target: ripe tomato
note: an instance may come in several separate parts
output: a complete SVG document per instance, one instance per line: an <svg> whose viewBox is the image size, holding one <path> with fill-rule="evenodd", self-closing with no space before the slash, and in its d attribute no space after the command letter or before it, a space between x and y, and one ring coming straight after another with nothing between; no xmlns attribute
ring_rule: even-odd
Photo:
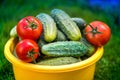
<svg viewBox="0 0 120 80"><path fill-rule="evenodd" d="M40 22L41 21L36 18L32 16L28 16L24 18L19 21L17 25L17 33L20 38L24 39L28 39L37 40L42 32L42 23Z"/></svg>
<svg viewBox="0 0 120 80"><path fill-rule="evenodd" d="M36 63L35 59L39 56L39 48L36 42L30 39L23 39L25 40L21 40L16 46L16 53L19 59L20 59L26 62L30 62L34 61Z"/></svg>
<svg viewBox="0 0 120 80"><path fill-rule="evenodd" d="M88 41L92 44L96 46L103 46L104 45L109 41L111 34L110 28L108 27L109 26L104 23L100 21L94 21L92 22L88 25L86 26L85 31L85 36Z"/></svg>

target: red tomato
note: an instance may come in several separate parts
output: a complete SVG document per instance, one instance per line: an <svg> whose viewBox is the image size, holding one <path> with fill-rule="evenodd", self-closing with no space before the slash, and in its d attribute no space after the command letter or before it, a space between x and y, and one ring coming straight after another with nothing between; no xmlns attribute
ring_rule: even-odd
<svg viewBox="0 0 120 80"><path fill-rule="evenodd" d="M17 25L17 33L20 38L24 39L28 39L37 40L42 32L42 23L40 22L41 21L36 18L32 16L28 16L24 18L19 21Z"/></svg>
<svg viewBox="0 0 120 80"><path fill-rule="evenodd" d="M92 44L96 46L103 46L104 45L109 41L111 34L110 28L108 27L109 26L104 23L100 21L94 21L92 22L88 25L86 26L85 31L85 36L88 41Z"/></svg>
<svg viewBox="0 0 120 80"><path fill-rule="evenodd" d="M36 42L32 40L28 39L23 39L25 40L21 40L16 46L16 53L19 59L20 59L26 62L30 62L34 61L35 63L35 59L39 56L39 48Z"/></svg>

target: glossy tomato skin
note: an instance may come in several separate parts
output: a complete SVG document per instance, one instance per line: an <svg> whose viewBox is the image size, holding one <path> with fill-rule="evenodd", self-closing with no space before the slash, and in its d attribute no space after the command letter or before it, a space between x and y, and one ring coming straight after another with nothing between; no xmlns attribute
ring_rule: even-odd
<svg viewBox="0 0 120 80"><path fill-rule="evenodd" d="M111 35L111 31L109 27L109 26L104 23L100 21L94 21L90 23L91 24L86 26L85 31L85 36L88 41L92 44L96 46L102 46L106 44L109 40ZM89 26L91 25L95 30L96 26L97 28L98 33L94 34L90 31L92 31L92 28Z"/></svg>
<svg viewBox="0 0 120 80"><path fill-rule="evenodd" d="M19 59L23 60L25 62L32 62L33 60L33 58L29 56L28 52L31 52L33 49L34 54L33 52L32 54L35 60L39 55L38 52L39 54L39 48L35 41L28 39L23 39L25 40L21 40L16 46L16 53Z"/></svg>
<svg viewBox="0 0 120 80"><path fill-rule="evenodd" d="M17 28L17 33L20 38L23 39L28 39L37 40L41 34L42 32L42 23L40 22L41 21L36 18L32 16L28 16L22 19L18 22L17 26L16 30Z"/></svg>

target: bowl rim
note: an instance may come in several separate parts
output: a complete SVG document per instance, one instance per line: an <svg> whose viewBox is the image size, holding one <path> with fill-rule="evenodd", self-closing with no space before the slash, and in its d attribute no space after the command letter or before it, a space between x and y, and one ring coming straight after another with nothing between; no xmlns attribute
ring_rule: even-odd
<svg viewBox="0 0 120 80"><path fill-rule="evenodd" d="M28 70L40 72L55 73L61 72L65 72L72 71L85 68L90 66L91 65L95 64L98 60L102 57L104 48L103 47L103 46L97 48L96 52L90 57L87 59L80 62L70 64L66 65L54 66L40 65L35 64L27 63L19 59L13 55L10 49L14 42L15 38L13 37L9 39L5 45L4 50L4 54L7 59L11 64L12 62L13 67L15 67L15 66L19 68L22 68Z"/></svg>

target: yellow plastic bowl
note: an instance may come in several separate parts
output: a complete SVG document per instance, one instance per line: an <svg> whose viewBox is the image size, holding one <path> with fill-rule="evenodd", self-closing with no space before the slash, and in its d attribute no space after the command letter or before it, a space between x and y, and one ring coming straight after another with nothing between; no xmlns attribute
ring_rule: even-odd
<svg viewBox="0 0 120 80"><path fill-rule="evenodd" d="M85 60L80 62L67 65L55 66L48 66L38 65L36 64L26 63L22 61L17 58L12 54L13 52L14 47L16 43L17 42L15 38L10 38L6 44L4 50L5 56L12 64L15 77L16 80L93 80L94 76L95 66L96 62L100 59L103 53L103 47L99 47L93 55L89 58Z"/></svg>

